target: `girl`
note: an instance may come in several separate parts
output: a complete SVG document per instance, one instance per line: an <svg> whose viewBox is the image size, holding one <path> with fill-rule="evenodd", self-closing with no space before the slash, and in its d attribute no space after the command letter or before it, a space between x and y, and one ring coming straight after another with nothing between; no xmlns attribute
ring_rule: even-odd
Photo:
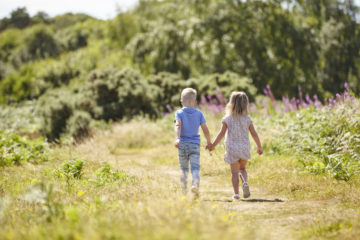
<svg viewBox="0 0 360 240"><path fill-rule="evenodd" d="M239 173L242 180L243 197L247 199L250 195L250 191L247 182L247 177L246 166L247 162L250 158L250 143L248 133L249 130L257 146L257 151L260 156L262 153L261 143L250 118L248 114L248 96L243 92L232 92L229 102L226 107L226 114L222 120L222 127L212 145L208 146L211 152L222 139L226 132L224 161L230 164L232 179L232 183L235 195L231 199L240 200L239 191Z"/></svg>

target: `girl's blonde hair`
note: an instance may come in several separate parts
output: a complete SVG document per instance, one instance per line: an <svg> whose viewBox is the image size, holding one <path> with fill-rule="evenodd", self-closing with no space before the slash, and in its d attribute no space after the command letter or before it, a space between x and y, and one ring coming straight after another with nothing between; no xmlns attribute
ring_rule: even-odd
<svg viewBox="0 0 360 240"><path fill-rule="evenodd" d="M249 101L247 96L245 92L241 91L239 92L232 92L228 103L226 106L226 115L231 116L236 118L237 117L248 114L248 105Z"/></svg>

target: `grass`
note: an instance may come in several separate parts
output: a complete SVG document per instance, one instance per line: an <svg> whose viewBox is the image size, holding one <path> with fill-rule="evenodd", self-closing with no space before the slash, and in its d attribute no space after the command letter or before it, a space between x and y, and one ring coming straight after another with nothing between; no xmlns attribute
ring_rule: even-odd
<svg viewBox="0 0 360 240"><path fill-rule="evenodd" d="M177 239L344 239L356 239L360 232L360 178L355 177L349 182L339 181L327 174L314 175L304 170L295 157L288 154L256 156L253 150L252 159L248 166L249 182L252 193L251 199L231 203L232 190L228 165L223 162L223 147L219 146L212 154L207 153L202 142L201 157L201 199L194 201L190 195L184 197L180 196L177 152L173 145L172 116L155 122L144 120L135 120L128 123L114 123L110 130L99 131L90 139L78 145L72 146L59 146L52 150L53 160L36 165L26 163L21 166L8 166L0 170L0 239ZM72 159L85 159L79 177L67 179L56 174L65 162ZM274 130L259 126L260 118L255 117L261 139L269 143ZM212 118L211 113L206 113L210 130L214 136L220 126L220 116Z"/></svg>

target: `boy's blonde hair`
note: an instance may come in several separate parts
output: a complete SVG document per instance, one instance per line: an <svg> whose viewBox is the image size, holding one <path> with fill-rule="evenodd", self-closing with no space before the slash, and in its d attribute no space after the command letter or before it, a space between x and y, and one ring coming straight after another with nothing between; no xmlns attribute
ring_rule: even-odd
<svg viewBox="0 0 360 240"><path fill-rule="evenodd" d="M241 91L239 92L232 92L228 103L226 106L226 115L231 116L236 118L237 117L248 114L248 105L249 101L247 96L245 92Z"/></svg>
<svg viewBox="0 0 360 240"><path fill-rule="evenodd" d="M190 101L194 101L196 100L197 92L195 89L191 88L187 88L183 89L183 90L181 94L181 100L184 105L184 103L187 104L192 102Z"/></svg>

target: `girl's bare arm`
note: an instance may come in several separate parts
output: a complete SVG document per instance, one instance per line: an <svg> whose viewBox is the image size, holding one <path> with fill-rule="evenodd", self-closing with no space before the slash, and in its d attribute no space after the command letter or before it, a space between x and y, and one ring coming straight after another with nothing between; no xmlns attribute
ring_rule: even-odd
<svg viewBox="0 0 360 240"><path fill-rule="evenodd" d="M262 152L262 148L260 140L256 131L252 123L251 125L250 123L249 130L257 146L257 150L258 154L260 154L261 156Z"/></svg>
<svg viewBox="0 0 360 240"><path fill-rule="evenodd" d="M227 125L224 123L223 123L221 128L219 132L212 145L211 150L216 147L216 146L222 139L224 137L227 130Z"/></svg>

